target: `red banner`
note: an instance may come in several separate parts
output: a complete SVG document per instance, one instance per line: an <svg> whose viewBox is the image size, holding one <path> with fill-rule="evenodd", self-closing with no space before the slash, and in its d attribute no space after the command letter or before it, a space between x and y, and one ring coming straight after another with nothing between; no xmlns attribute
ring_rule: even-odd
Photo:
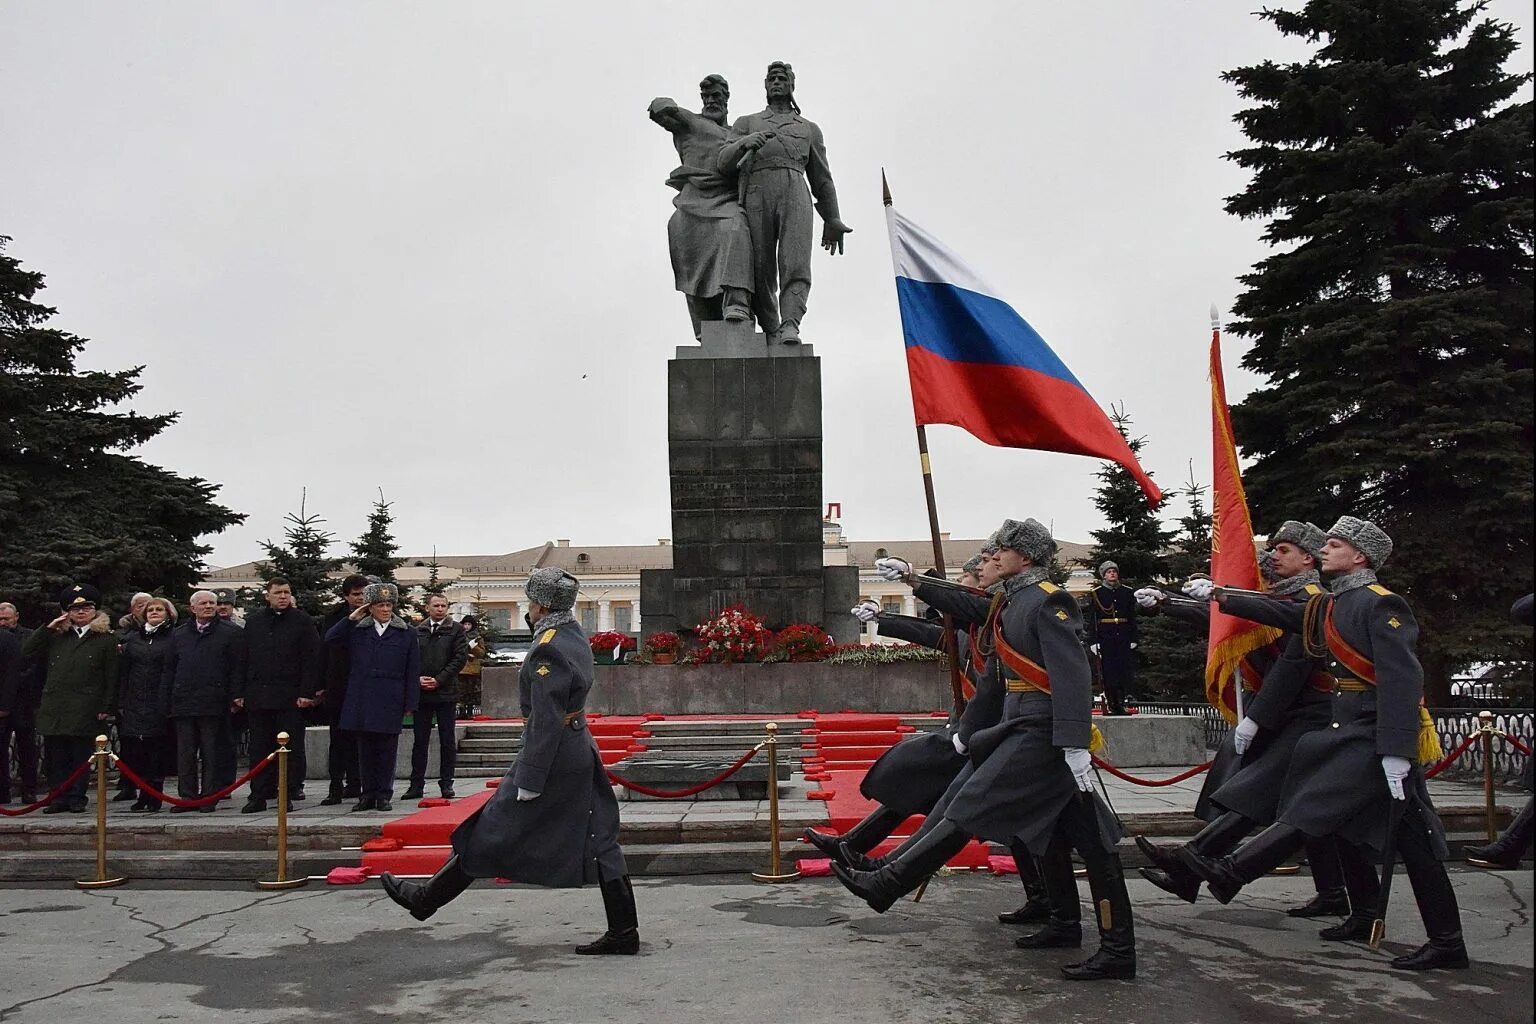
<svg viewBox="0 0 1536 1024"><path fill-rule="evenodd" d="M1213 475L1211 579L1220 585L1253 590L1263 589L1251 521L1240 472L1222 370L1219 329L1213 329L1210 356L1213 427ZM1211 607L1205 682L1207 699L1232 723L1237 721L1237 669L1243 657L1279 637L1281 631L1226 614L1214 602Z"/></svg>

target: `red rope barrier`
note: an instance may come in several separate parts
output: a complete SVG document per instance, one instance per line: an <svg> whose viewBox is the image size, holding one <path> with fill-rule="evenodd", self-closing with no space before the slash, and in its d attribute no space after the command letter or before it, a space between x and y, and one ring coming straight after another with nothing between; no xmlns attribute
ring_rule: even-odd
<svg viewBox="0 0 1536 1024"><path fill-rule="evenodd" d="M1501 733L1500 736L1507 741L1523 754L1530 756L1532 752L1531 748L1527 746L1518 739L1512 735Z"/></svg>
<svg viewBox="0 0 1536 1024"><path fill-rule="evenodd" d="M125 762L120 759L116 760L118 769L127 779L152 798L175 806L194 808L209 806L225 798L261 773L275 759L275 752L269 754L250 769L247 773L216 793L196 799L185 799L168 795L151 786L144 780Z"/></svg>
<svg viewBox="0 0 1536 1024"><path fill-rule="evenodd" d="M81 776L91 769L93 758L87 758L66 780L40 800L14 810L0 806L0 815L11 817L18 817L35 811L52 803L78 781Z"/></svg>
<svg viewBox="0 0 1536 1024"><path fill-rule="evenodd" d="M656 798L669 799L679 799L693 796L722 783L738 771L760 751L761 747L754 747L716 777L698 785L677 791L669 791L659 790L626 780L609 771L604 770L610 782L632 791Z"/></svg>
<svg viewBox="0 0 1536 1024"><path fill-rule="evenodd" d="M1209 769L1213 762L1208 761L1170 778L1162 780L1153 780L1137 778L1126 773L1109 763L1095 756L1093 760L1094 765L1108 772L1115 777L1137 785L1149 787L1162 787L1172 785L1184 781Z"/></svg>
<svg viewBox="0 0 1536 1024"><path fill-rule="evenodd" d="M1481 732L1474 732L1462 743L1449 754L1436 764L1424 771L1424 778L1428 780L1438 775L1457 759L1481 736Z"/></svg>

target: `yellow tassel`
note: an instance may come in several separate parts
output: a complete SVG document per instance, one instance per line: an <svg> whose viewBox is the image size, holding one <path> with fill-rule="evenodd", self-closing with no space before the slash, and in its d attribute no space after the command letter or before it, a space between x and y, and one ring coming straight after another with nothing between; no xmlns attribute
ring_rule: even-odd
<svg viewBox="0 0 1536 1024"><path fill-rule="evenodd" d="M1445 756L1433 720L1427 708L1421 704L1419 712L1418 757L1420 765L1431 765L1439 762Z"/></svg>
<svg viewBox="0 0 1536 1024"><path fill-rule="evenodd" d="M1096 755L1102 753L1106 747L1105 739L1097 724L1091 724L1091 735L1089 748L1089 752Z"/></svg>

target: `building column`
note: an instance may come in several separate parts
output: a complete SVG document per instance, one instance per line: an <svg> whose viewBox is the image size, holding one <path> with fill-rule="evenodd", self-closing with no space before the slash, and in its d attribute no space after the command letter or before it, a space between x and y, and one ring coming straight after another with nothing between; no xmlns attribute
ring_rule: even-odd
<svg viewBox="0 0 1536 1024"><path fill-rule="evenodd" d="M612 603L609 599L604 598L597 601L597 630L601 632L613 630Z"/></svg>
<svg viewBox="0 0 1536 1024"><path fill-rule="evenodd" d="M631 630L637 634L641 632L641 610L638 592L629 602L631 610Z"/></svg>
<svg viewBox="0 0 1536 1024"><path fill-rule="evenodd" d="M916 616L916 597L910 593L902 597L902 614L909 616Z"/></svg>
<svg viewBox="0 0 1536 1024"><path fill-rule="evenodd" d="M519 631L526 626L522 621L522 610L519 601L511 601L509 607L509 631L514 632Z"/></svg>

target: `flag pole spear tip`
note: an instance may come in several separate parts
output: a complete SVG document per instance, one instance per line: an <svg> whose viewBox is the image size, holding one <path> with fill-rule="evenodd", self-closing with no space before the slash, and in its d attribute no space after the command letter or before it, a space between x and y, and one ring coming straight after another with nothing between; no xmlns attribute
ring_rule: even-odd
<svg viewBox="0 0 1536 1024"><path fill-rule="evenodd" d="M1210 319L1212 328L1219 330L1221 326L1220 313L1216 304L1212 303L1209 310Z"/></svg>
<svg viewBox="0 0 1536 1024"><path fill-rule="evenodd" d="M889 188L884 169L882 168L881 172L882 190L883 205L889 207L893 205L892 197Z"/></svg>

